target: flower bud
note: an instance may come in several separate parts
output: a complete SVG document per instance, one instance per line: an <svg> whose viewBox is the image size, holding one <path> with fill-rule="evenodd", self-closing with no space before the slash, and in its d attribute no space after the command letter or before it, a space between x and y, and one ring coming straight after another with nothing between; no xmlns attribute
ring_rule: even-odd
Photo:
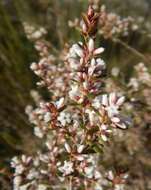
<svg viewBox="0 0 151 190"><path fill-rule="evenodd" d="M94 41L91 37L88 43L88 48L89 52L92 52L94 49Z"/></svg>

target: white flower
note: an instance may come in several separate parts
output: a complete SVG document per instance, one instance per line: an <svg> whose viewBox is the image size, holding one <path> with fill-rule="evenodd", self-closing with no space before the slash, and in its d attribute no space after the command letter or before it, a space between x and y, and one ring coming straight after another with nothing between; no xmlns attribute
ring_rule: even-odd
<svg viewBox="0 0 151 190"><path fill-rule="evenodd" d="M138 79L134 78L130 78L130 80L128 84L128 87L132 87L134 91L138 91L139 87L139 83Z"/></svg>
<svg viewBox="0 0 151 190"><path fill-rule="evenodd" d="M101 102L102 96L99 96L95 97L92 101L92 106L97 109L99 109L101 106Z"/></svg>
<svg viewBox="0 0 151 190"><path fill-rule="evenodd" d="M95 179L99 179L103 177L102 176L100 172L96 170L94 172L94 177Z"/></svg>
<svg viewBox="0 0 151 190"><path fill-rule="evenodd" d="M57 121L61 121L59 122L63 125L61 126L66 126L66 124L70 124L71 122L71 117L70 113L63 111L62 113L61 111L57 119L59 120Z"/></svg>
<svg viewBox="0 0 151 190"><path fill-rule="evenodd" d="M108 136L111 132L112 134L112 131L108 129L108 126L103 124L102 124L100 128L102 140L105 141L109 140L108 139Z"/></svg>
<svg viewBox="0 0 151 190"><path fill-rule="evenodd" d="M97 65L98 66L99 66L103 69L107 68L106 67L106 65L103 59L99 58L96 59Z"/></svg>
<svg viewBox="0 0 151 190"><path fill-rule="evenodd" d="M102 105L104 105L106 110L107 110L108 114L108 116L112 118L114 116L118 114L119 114L119 108L123 103L125 99L124 96L123 96L119 98L118 99L115 93L110 93L109 96L109 98L106 94L102 96Z"/></svg>
<svg viewBox="0 0 151 190"><path fill-rule="evenodd" d="M30 69L34 71L38 69L38 64L34 62L30 65Z"/></svg>
<svg viewBox="0 0 151 190"><path fill-rule="evenodd" d="M51 113L50 112L46 112L44 115L44 120L47 124L51 119Z"/></svg>
<svg viewBox="0 0 151 190"><path fill-rule="evenodd" d="M71 161L64 161L64 165L58 168L63 174L65 176L71 174L73 171L74 173L73 164Z"/></svg>
<svg viewBox="0 0 151 190"><path fill-rule="evenodd" d="M81 93L78 85L73 85L72 84L71 89L69 92L69 97L73 100L79 103L82 103L83 101L83 97Z"/></svg>
<svg viewBox="0 0 151 190"><path fill-rule="evenodd" d="M31 36L31 38L36 39L40 38L42 35L40 31L35 31Z"/></svg>
<svg viewBox="0 0 151 190"><path fill-rule="evenodd" d="M117 96L115 93L110 93L109 96L105 94L105 95L102 96L102 105L103 105L102 109L106 110L108 115L108 116L112 122L113 126L116 127L114 126L121 128L121 129L125 129L127 128L127 124L130 124L130 122L128 118L124 118L124 117L120 115L119 109L122 104L124 103L125 99L125 97L123 96L119 98Z"/></svg>
<svg viewBox="0 0 151 190"><path fill-rule="evenodd" d="M39 157L36 157L35 159L34 157L33 164L35 167L38 167L40 163L40 161Z"/></svg>
<svg viewBox="0 0 151 190"><path fill-rule="evenodd" d="M42 138L44 135L42 130L38 127L34 127L34 133L37 137Z"/></svg>
<svg viewBox="0 0 151 190"><path fill-rule="evenodd" d="M83 50L80 46L79 44L73 44L69 51L69 53L67 57L70 58L77 58L77 55L79 57L83 57Z"/></svg>
<svg viewBox="0 0 151 190"><path fill-rule="evenodd" d="M34 108L30 105L27 105L25 109L25 113L28 115L32 113L33 109Z"/></svg>
<svg viewBox="0 0 151 190"><path fill-rule="evenodd" d="M113 67L111 71L112 76L117 77L119 75L120 69L117 67Z"/></svg>
<svg viewBox="0 0 151 190"><path fill-rule="evenodd" d="M100 75L105 68L105 66L106 66L104 61L101 59L100 58L96 59L93 58L90 63L90 65L88 69L88 73L91 77L93 74Z"/></svg>
<svg viewBox="0 0 151 190"><path fill-rule="evenodd" d="M20 164L20 161L17 156L16 156L12 158L11 161L11 165L14 169L16 166L16 165Z"/></svg>
<svg viewBox="0 0 151 190"><path fill-rule="evenodd" d="M62 107L63 107L65 99L64 101L64 97L60 98L57 102L56 100L55 104L58 110L59 109Z"/></svg>
<svg viewBox="0 0 151 190"><path fill-rule="evenodd" d="M47 34L47 32L45 28L44 27L40 27L39 30L42 34Z"/></svg>
<svg viewBox="0 0 151 190"><path fill-rule="evenodd" d="M114 179L114 175L112 170L111 170L109 171L108 172L108 179L112 181Z"/></svg>
<svg viewBox="0 0 151 190"><path fill-rule="evenodd" d="M96 113L94 110L86 109L85 113L86 112L88 114L90 123L92 126L96 124L98 120Z"/></svg>
<svg viewBox="0 0 151 190"><path fill-rule="evenodd" d="M84 170L85 173L88 178L93 178L94 172L94 167L92 166L88 166L90 167L85 167Z"/></svg>
<svg viewBox="0 0 151 190"><path fill-rule="evenodd" d="M78 70L78 68L80 64L79 60L78 60L74 58L70 58L68 59L71 69Z"/></svg>
<svg viewBox="0 0 151 190"><path fill-rule="evenodd" d="M37 172L35 168L32 168L27 175L27 179L32 180L38 178L39 174L38 170Z"/></svg>

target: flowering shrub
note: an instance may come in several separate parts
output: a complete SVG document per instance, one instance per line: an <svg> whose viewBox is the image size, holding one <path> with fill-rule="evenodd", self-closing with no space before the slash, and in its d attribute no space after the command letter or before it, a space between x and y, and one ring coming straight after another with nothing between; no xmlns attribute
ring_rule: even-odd
<svg viewBox="0 0 151 190"><path fill-rule="evenodd" d="M22 155L20 158L16 157L13 158L11 164L15 171L13 180L14 190L32 189L32 190L61 189L69 189L104 190L108 189L120 190L124 189L125 183L128 176L126 173L114 169L113 171L103 165L102 159L104 149L109 143L113 135L118 133L119 130L125 130L131 122L122 114L122 107L125 99L126 98L113 91L108 94L106 90L106 64L101 57L105 49L102 47L95 47L97 28L100 21L100 13L96 13L93 8L89 6L87 13L82 15L81 28L82 41L74 44L70 48L66 48L59 57L49 54L49 44L42 38L47 32L42 28L37 30L26 23L24 25L28 38L34 41L35 47L39 53L40 59L38 63L32 63L31 68L38 77L42 80L36 84L39 86L46 86L51 96L51 101L45 101L34 92L32 94L36 100L37 108L33 109L31 106L27 106L26 111L29 117L30 122L34 125L34 134L42 140L42 147L38 150L36 155L32 156Z"/></svg>

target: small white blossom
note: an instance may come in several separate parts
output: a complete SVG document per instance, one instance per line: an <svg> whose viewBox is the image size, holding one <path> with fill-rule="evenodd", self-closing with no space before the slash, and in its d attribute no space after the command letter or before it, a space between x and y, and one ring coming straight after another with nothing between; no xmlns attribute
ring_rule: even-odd
<svg viewBox="0 0 151 190"><path fill-rule="evenodd" d="M20 164L15 167L15 171L16 175L19 175L23 173L25 169L25 167L21 164Z"/></svg>
<svg viewBox="0 0 151 190"><path fill-rule="evenodd" d="M66 126L66 124L70 124L71 122L71 117L70 113L64 111L60 113L57 119L59 120L57 121L61 121L59 122L63 125L61 126Z"/></svg>
<svg viewBox="0 0 151 190"><path fill-rule="evenodd" d="M82 95L78 86L79 85L73 85L72 84L71 89L69 92L69 97L73 100L79 103L82 103L83 101L83 95Z"/></svg>
<svg viewBox="0 0 151 190"><path fill-rule="evenodd" d="M83 51L79 44L73 44L69 51L68 58L77 58L77 56L82 57L83 57Z"/></svg>
<svg viewBox="0 0 151 190"><path fill-rule="evenodd" d="M117 77L118 77L119 73L120 73L120 69L117 67L113 67L111 71L112 76Z"/></svg>
<svg viewBox="0 0 151 190"><path fill-rule="evenodd" d="M64 97L60 98L57 102L56 100L55 104L58 110L59 109L62 107L63 107L65 99L64 101Z"/></svg>
<svg viewBox="0 0 151 190"><path fill-rule="evenodd" d="M137 79L133 77L134 78L130 78L130 80L128 84L128 87L132 87L134 91L138 91L140 83L139 85L139 83L138 79Z"/></svg>
<svg viewBox="0 0 151 190"><path fill-rule="evenodd" d="M96 124L98 120L97 116L95 111L88 109L86 109L86 113L88 114L90 123L92 126Z"/></svg>
<svg viewBox="0 0 151 190"><path fill-rule="evenodd" d="M47 124L51 119L51 113L50 112L46 112L44 115L44 120Z"/></svg>
<svg viewBox="0 0 151 190"><path fill-rule="evenodd" d="M34 133L37 137L42 138L44 135L42 130L38 127L34 127Z"/></svg>
<svg viewBox="0 0 151 190"><path fill-rule="evenodd" d="M101 105L102 96L97 96L93 99L92 104L92 106L97 109L99 109L100 108L102 104Z"/></svg>
<svg viewBox="0 0 151 190"><path fill-rule="evenodd" d="M88 166L90 167L85 167L84 169L85 175L89 178L93 178L94 172L94 167L92 166Z"/></svg>
<svg viewBox="0 0 151 190"><path fill-rule="evenodd" d="M108 126L104 124L102 124L100 128L102 140L105 141L109 140L108 139L108 135L113 132L109 129L108 130Z"/></svg>
<svg viewBox="0 0 151 190"><path fill-rule="evenodd" d="M74 173L73 164L71 161L64 161L64 165L60 167L59 166L59 170L63 173L64 176L71 174L73 171Z"/></svg>
<svg viewBox="0 0 151 190"><path fill-rule="evenodd" d="M38 64L34 62L30 65L30 69L34 71L38 69Z"/></svg>
<svg viewBox="0 0 151 190"><path fill-rule="evenodd" d="M37 172L35 168L32 168L27 175L27 179L32 180L38 178L39 174L38 170Z"/></svg>
<svg viewBox="0 0 151 190"><path fill-rule="evenodd" d="M116 115L119 114L119 108L123 103L125 99L124 97L121 97L118 99L115 93L110 93L109 96L109 98L106 94L102 96L102 104L105 106L108 113L109 117L111 117L111 118Z"/></svg>

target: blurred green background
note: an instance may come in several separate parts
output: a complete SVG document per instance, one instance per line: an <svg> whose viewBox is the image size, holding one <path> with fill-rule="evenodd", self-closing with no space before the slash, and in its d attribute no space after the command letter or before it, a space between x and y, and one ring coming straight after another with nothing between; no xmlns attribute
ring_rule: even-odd
<svg viewBox="0 0 151 190"><path fill-rule="evenodd" d="M37 142L32 133L32 129L24 112L25 106L29 104L34 104L30 96L30 90L36 88L35 84L36 78L29 68L30 63L38 60L38 56L31 42L26 37L21 23L25 21L34 25L43 26L48 30L48 34L47 38L53 46L59 50L64 47L64 44L69 41L76 41L80 36L72 29L68 28L68 20L73 20L77 17L79 18L82 12L86 10L88 4L88 0L35 0L0 0L0 183L3 190L5 185L9 189L7 174L1 179L3 174L5 174L6 169L9 165L10 158L16 154L33 152ZM141 16L145 18L145 22L142 23L142 28L145 28L151 34L150 20L151 22L151 0L138 0L134 1L128 0L121 1L121 0L103 0L99 2L106 4L108 10L117 13L122 16L131 16L137 19L137 18ZM112 66L117 62L123 63L121 66L129 75L132 62L136 63L140 60L135 55L129 56L129 52L108 40L102 41L107 49L105 57ZM140 51L146 55L149 55L150 49L151 38L139 33L131 34L128 38L124 39L126 43Z"/></svg>

